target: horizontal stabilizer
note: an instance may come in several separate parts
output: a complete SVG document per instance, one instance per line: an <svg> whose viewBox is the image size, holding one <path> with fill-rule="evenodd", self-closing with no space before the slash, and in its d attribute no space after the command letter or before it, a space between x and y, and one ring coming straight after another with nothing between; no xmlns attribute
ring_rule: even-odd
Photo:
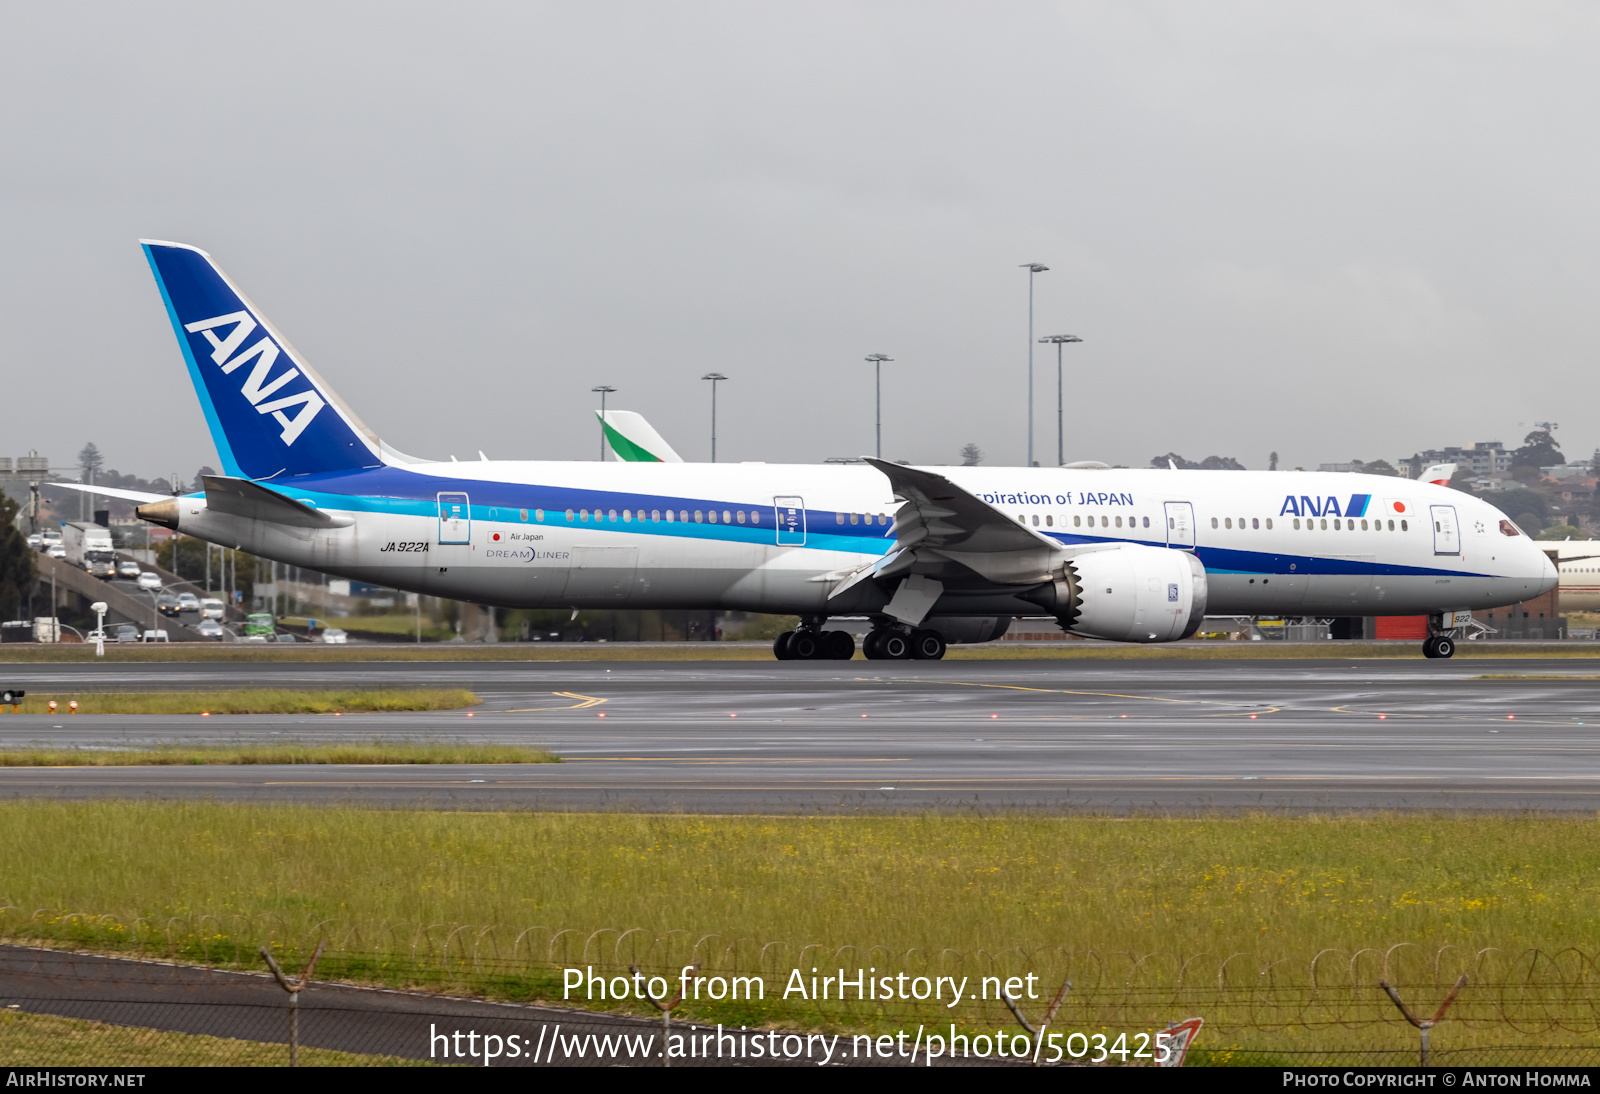
<svg viewBox="0 0 1600 1094"><path fill-rule="evenodd" d="M248 480L218 476L205 476L203 480L208 510L254 520L293 527L314 528L346 527L353 523L353 518L346 515L328 514L307 503L288 497Z"/></svg>
<svg viewBox="0 0 1600 1094"><path fill-rule="evenodd" d="M168 499L171 495L104 487L88 484L64 482L51 482L40 485L53 488L57 487L116 498L141 503L146 503Z"/></svg>

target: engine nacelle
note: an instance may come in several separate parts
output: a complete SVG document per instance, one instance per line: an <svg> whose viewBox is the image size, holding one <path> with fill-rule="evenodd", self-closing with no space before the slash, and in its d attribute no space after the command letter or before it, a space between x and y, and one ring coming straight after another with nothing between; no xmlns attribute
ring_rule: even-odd
<svg viewBox="0 0 1600 1094"><path fill-rule="evenodd" d="M1116 641L1163 642L1182 640L1196 633L1203 619L1209 591L1204 567L1193 554L1178 550L1131 544L1077 555L1059 571L1050 585L1025 597L1055 614L1063 629L1075 634Z"/></svg>

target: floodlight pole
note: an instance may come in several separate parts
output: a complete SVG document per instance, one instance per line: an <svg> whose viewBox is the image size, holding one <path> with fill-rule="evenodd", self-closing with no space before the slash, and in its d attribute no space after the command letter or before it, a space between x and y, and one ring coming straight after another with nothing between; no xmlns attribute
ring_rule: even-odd
<svg viewBox="0 0 1600 1094"><path fill-rule="evenodd" d="M877 353L866 356L865 360L875 365L876 411L875 415L876 431L876 442L875 455L877 459L882 459L881 438L881 364L887 361L892 363L893 359L881 353Z"/></svg>
<svg viewBox="0 0 1600 1094"><path fill-rule="evenodd" d="M599 456L600 462L604 461L606 446L605 423L605 404L607 394L614 393L617 389L608 385L599 385L590 390L601 395L602 402L601 411L600 446Z"/></svg>
<svg viewBox="0 0 1600 1094"><path fill-rule="evenodd" d="M1042 344L1053 343L1057 345L1058 353L1058 467L1064 464L1063 378L1061 348L1063 344L1070 342L1081 342L1081 339L1073 335L1055 335L1042 337L1038 341Z"/></svg>
<svg viewBox="0 0 1600 1094"><path fill-rule="evenodd" d="M710 381L712 394L711 403L711 462L716 463L716 406L717 384L729 378L719 372L711 372L702 376L702 380Z"/></svg>
<svg viewBox="0 0 1600 1094"><path fill-rule="evenodd" d="M1029 270L1028 347L1028 387L1027 410L1028 421L1027 438L1027 466L1034 467L1034 411L1033 406L1034 376L1033 362L1034 296L1034 278L1037 273L1047 272L1049 267L1036 263L1026 263L1018 265Z"/></svg>

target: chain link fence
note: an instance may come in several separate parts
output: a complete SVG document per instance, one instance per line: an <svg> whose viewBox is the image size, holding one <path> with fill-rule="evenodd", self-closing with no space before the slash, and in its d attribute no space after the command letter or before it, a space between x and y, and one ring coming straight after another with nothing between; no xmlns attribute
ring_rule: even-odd
<svg viewBox="0 0 1600 1094"><path fill-rule="evenodd" d="M1187 1018L1205 1019L1186 1065L1416 1066L1420 1033L1379 985L1387 982L1417 1015L1432 1015L1464 975L1466 983L1430 1034L1429 1063L1435 1066L1600 1066L1600 954L1583 951L1425 949L1412 944L1269 959L1249 954L1133 955L1064 947L927 952L796 944L629 930L495 929L438 925L384 928L382 941L329 923L289 928L237 916L238 922L177 920L138 932L103 923L92 953L9 944L0 951L0 1064L288 1063L290 987L321 942L324 951L296 1003L301 1065L451 1063L530 1064L663 1063L715 1063L990 1064L1153 1064L1156 1034ZM1043 1037L1031 1037L1002 995L1009 991L1022 1020L1036 1027L1065 982L1071 982ZM252 939L268 938L286 977L271 974ZM682 995L665 1021L655 1002Z"/></svg>

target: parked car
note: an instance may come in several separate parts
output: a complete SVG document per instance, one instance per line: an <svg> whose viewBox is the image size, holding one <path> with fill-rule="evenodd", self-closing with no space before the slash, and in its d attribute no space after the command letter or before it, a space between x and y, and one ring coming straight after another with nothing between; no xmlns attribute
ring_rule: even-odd
<svg viewBox="0 0 1600 1094"><path fill-rule="evenodd" d="M44 541L41 533L32 533L27 538L27 543L30 549L41 550L44 548Z"/></svg>
<svg viewBox="0 0 1600 1094"><path fill-rule="evenodd" d="M199 603L202 619L219 620L225 619L225 607L221 599L211 598L202 598Z"/></svg>
<svg viewBox="0 0 1600 1094"><path fill-rule="evenodd" d="M285 632L280 632L273 637L272 641L282 644L292 644L301 640L291 633Z"/></svg>
<svg viewBox="0 0 1600 1094"><path fill-rule="evenodd" d="M136 579L140 577L142 572L138 562L130 560L124 560L118 563L117 570L117 577L125 579Z"/></svg>
<svg viewBox="0 0 1600 1094"><path fill-rule="evenodd" d="M163 614L173 618L177 617L181 610L179 597L164 592L157 599L157 608Z"/></svg>
<svg viewBox="0 0 1600 1094"><path fill-rule="evenodd" d="M321 641L325 644L347 644L348 640L347 632L341 629L335 628L330 628L323 631L321 637Z"/></svg>
<svg viewBox="0 0 1600 1094"><path fill-rule="evenodd" d="M163 586L159 573L152 571L147 571L139 574L137 581L139 588L150 591L160 591Z"/></svg>
<svg viewBox="0 0 1600 1094"><path fill-rule="evenodd" d="M199 612L201 607L199 598L195 594L188 592L178 593L179 611L188 611Z"/></svg>
<svg viewBox="0 0 1600 1094"><path fill-rule="evenodd" d="M59 542L48 547L46 552L51 558L60 559L65 559L67 555L67 549Z"/></svg>
<svg viewBox="0 0 1600 1094"><path fill-rule="evenodd" d="M206 618L202 620L196 629L202 638L220 641L225 637L225 631L221 624L213 619Z"/></svg>
<svg viewBox="0 0 1600 1094"><path fill-rule="evenodd" d="M140 639L140 632L137 626L129 624L119 624L109 628L109 640L119 643L137 643Z"/></svg>
<svg viewBox="0 0 1600 1094"><path fill-rule="evenodd" d="M143 633L141 641L146 642L170 642L168 632L164 629L146 629Z"/></svg>

